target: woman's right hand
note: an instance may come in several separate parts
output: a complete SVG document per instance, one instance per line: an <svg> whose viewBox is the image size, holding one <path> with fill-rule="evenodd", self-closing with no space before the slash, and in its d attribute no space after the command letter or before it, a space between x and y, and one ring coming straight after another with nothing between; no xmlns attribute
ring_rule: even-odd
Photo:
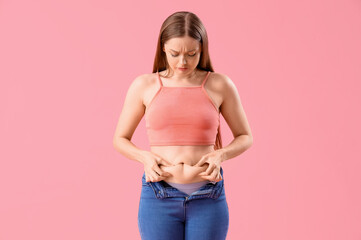
<svg viewBox="0 0 361 240"><path fill-rule="evenodd" d="M147 152L143 162L146 180L146 182L157 182L166 179L166 178L171 176L171 174L170 173L163 170L158 165L173 166L173 164L167 161L161 157L151 152Z"/></svg>

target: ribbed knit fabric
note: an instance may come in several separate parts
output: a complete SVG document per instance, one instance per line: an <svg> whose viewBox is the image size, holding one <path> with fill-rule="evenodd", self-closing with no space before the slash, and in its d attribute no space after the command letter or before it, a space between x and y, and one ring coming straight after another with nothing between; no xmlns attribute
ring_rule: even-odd
<svg viewBox="0 0 361 240"><path fill-rule="evenodd" d="M167 87L163 85L158 72L157 73L160 87L146 110L145 117L147 133L150 145L214 145L216 140L217 132L220 131L220 124L219 111L205 89L204 85L210 73L210 70L203 81L201 86L177 87Z"/></svg>

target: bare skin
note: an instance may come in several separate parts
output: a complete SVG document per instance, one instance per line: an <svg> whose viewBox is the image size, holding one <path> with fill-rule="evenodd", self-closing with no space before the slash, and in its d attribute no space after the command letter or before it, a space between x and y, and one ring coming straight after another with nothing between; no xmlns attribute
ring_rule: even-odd
<svg viewBox="0 0 361 240"><path fill-rule="evenodd" d="M146 151L135 148L133 144L128 145L136 128L146 112L150 105L149 104L160 87L156 73L139 75L132 83L128 90L121 115L114 135L115 143L121 139L128 149L123 147L123 152L129 156L136 156L137 160L143 163L147 181L157 182L163 180L176 183L189 183L198 182L206 180L215 181L220 181L221 179L219 172L220 168L220 163L225 160L223 149L215 151L213 145L183 146L185 145L171 146L151 146L151 151ZM167 70L160 72L161 79L164 86L172 87L193 86L200 86L205 77L207 72L196 68L200 58L201 50L200 43L191 37L171 38L164 46L163 50L166 54L169 67ZM225 119L235 138L244 137L252 137L251 131L237 91L236 87L230 78L223 74L211 72L204 86L213 103ZM235 151L234 143L232 147L228 147L235 152L240 152L240 150ZM186 67L186 71L181 71L178 67ZM204 176L198 174L206 171ZM210 155L209 162L205 157ZM171 74L166 78L166 72Z"/></svg>

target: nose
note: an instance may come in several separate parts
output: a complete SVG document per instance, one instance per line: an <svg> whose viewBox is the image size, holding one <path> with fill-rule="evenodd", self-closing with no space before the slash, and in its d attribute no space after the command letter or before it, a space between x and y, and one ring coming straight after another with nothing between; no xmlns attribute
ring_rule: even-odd
<svg viewBox="0 0 361 240"><path fill-rule="evenodd" d="M181 62L184 64L186 64L186 60L185 56L182 56L181 58Z"/></svg>

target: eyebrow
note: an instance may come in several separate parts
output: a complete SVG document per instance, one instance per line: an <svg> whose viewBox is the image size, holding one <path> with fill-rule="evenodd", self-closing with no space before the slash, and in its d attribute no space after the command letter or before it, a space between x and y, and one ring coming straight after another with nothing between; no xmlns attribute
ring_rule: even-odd
<svg viewBox="0 0 361 240"><path fill-rule="evenodd" d="M187 52L191 52L198 49L194 49ZM176 52L177 54L178 52L172 49L169 50Z"/></svg>

